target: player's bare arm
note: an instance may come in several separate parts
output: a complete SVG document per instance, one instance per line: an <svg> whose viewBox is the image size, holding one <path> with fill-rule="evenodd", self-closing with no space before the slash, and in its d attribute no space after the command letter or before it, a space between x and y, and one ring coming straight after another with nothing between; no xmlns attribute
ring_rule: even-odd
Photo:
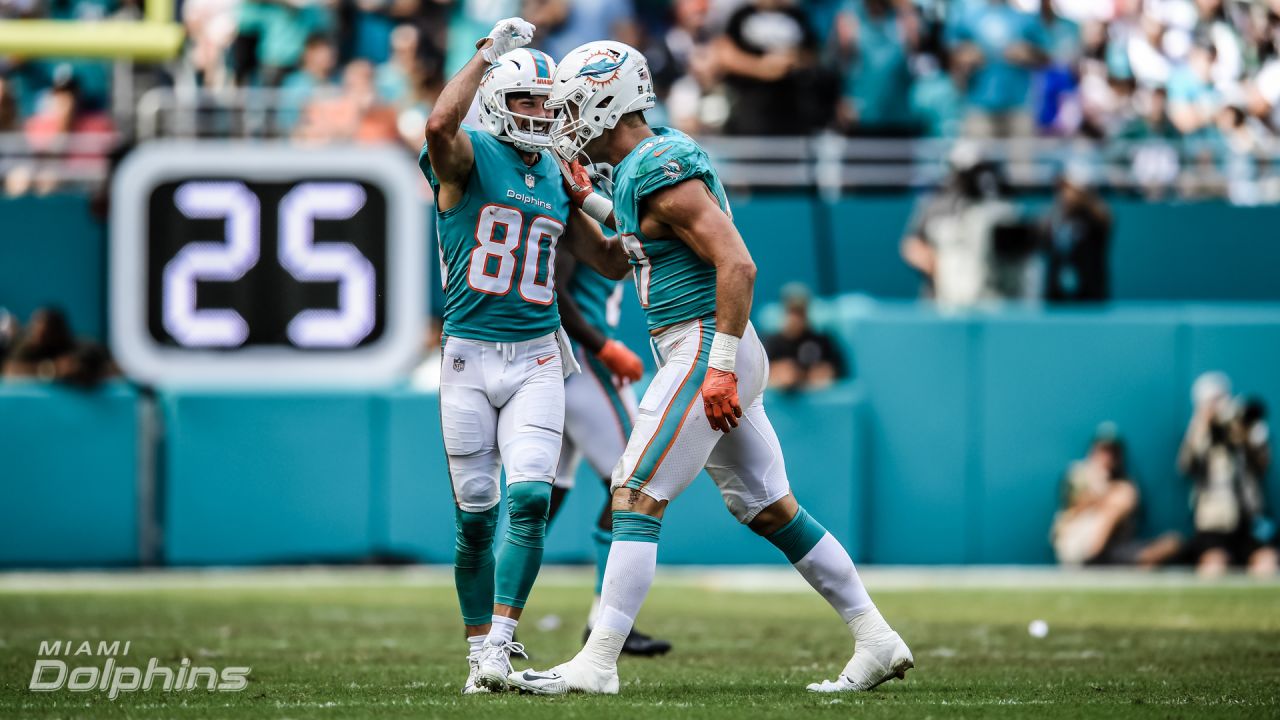
<svg viewBox="0 0 1280 720"><path fill-rule="evenodd" d="M489 64L478 51L457 75L447 83L428 119L425 132L431 166L441 185L439 203L442 210L450 209L459 202L468 177L474 165L474 153L469 136L461 130L461 124L479 87L480 81ZM489 45L492 41L487 38L483 42Z"/></svg>
<svg viewBox="0 0 1280 720"><path fill-rule="evenodd" d="M658 191L648 197L641 221L641 231L648 237L677 236L699 256L717 269L716 314L717 332L741 337L746 328L752 303L756 267L744 242L733 223L701 180L691 179Z"/></svg>
<svg viewBox="0 0 1280 720"><path fill-rule="evenodd" d="M466 182L474 164L474 151L469 137L461 129L461 125L475 97L485 73L496 59L509 50L527 44L535 27L518 18L509 18L498 22L488 36L477 43L477 51L464 67L444 87L428 119L425 130L431 168L439 180L441 187L437 200L440 210L447 210L461 201Z"/></svg>
<svg viewBox="0 0 1280 720"><path fill-rule="evenodd" d="M562 247L584 263L609 279L616 280L624 279L630 273L631 269L627 255L620 241L615 237L606 237L601 231L595 221L588 217L581 210L570 214L569 222L561 242Z"/></svg>
<svg viewBox="0 0 1280 720"><path fill-rule="evenodd" d="M734 372L738 342L746 329L751 307L756 267L736 227L701 180L688 180L659 191L650 196L640 224L642 232L651 237L674 235L684 242L703 260L716 268L716 332L712 345L707 374L702 387L702 397L708 421L712 427L726 433L737 427L742 411L737 392L737 378Z"/></svg>

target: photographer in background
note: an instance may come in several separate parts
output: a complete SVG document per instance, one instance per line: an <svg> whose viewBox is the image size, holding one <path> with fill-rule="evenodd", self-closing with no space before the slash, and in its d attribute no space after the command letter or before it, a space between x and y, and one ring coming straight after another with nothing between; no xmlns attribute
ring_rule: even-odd
<svg viewBox="0 0 1280 720"><path fill-rule="evenodd" d="M1109 422L1098 426L1086 457L1070 464L1063 482L1062 507L1055 517L1051 533L1051 540L1058 562L1064 565L1129 564L1138 561L1141 548L1134 538L1135 516L1139 499L1138 490L1126 472L1124 444L1114 424Z"/></svg>
<svg viewBox="0 0 1280 720"><path fill-rule="evenodd" d="M987 301L1040 298L1035 229L1019 221L1018 210L1006 199L1008 194L999 165L981 159L977 145L960 141L949 156L950 175L938 193L921 201L900 248L904 260L922 275L925 283L922 293L946 307L966 307Z"/></svg>
<svg viewBox="0 0 1280 720"><path fill-rule="evenodd" d="M1192 390L1194 413L1179 451L1178 462L1180 470L1194 481L1192 499L1195 533L1183 551L1186 560L1195 564L1201 574L1212 576L1223 574L1230 565L1246 566L1253 575L1273 575L1277 570L1277 551L1268 545L1274 540L1274 526L1265 516L1261 481L1270 463L1269 431L1265 419L1265 407L1258 401L1245 401L1232 397L1230 380L1223 373L1209 372L1196 379Z"/></svg>
<svg viewBox="0 0 1280 720"><path fill-rule="evenodd" d="M1101 302L1109 299L1109 265L1108 256L1112 227L1112 216L1104 201L1091 188L1089 168L1079 165L1070 165L1059 178L1055 201L1040 223L1041 244L1045 257L1045 299L1051 302Z"/></svg>

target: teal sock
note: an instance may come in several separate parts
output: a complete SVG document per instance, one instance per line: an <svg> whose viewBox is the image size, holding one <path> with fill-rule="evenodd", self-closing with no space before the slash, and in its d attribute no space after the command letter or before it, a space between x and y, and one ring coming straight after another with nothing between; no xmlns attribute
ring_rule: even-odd
<svg viewBox="0 0 1280 720"><path fill-rule="evenodd" d="M494 598L494 560L492 549L499 511L496 506L483 512L473 513L457 508L455 513L456 533L454 571L456 588L463 619L465 625L484 625L491 621Z"/></svg>
<svg viewBox="0 0 1280 720"><path fill-rule="evenodd" d="M551 483L536 481L524 481L509 485L508 491L509 525L497 559L495 603L523 609L539 571L543 554L546 525L550 502Z"/></svg>
<svg viewBox="0 0 1280 720"><path fill-rule="evenodd" d="M592 532L592 539L595 551L595 565L596 573L595 594L600 596L603 586L604 576L612 540L612 531L597 528Z"/></svg>
<svg viewBox="0 0 1280 720"><path fill-rule="evenodd" d="M661 526L661 520L654 517L630 511L616 511L612 513L613 521L612 541L646 542L658 544Z"/></svg>
<svg viewBox="0 0 1280 720"><path fill-rule="evenodd" d="M823 537L826 533L825 528L816 520L811 517L802 506L791 521L767 537L769 541L782 551L792 565L804 558Z"/></svg>

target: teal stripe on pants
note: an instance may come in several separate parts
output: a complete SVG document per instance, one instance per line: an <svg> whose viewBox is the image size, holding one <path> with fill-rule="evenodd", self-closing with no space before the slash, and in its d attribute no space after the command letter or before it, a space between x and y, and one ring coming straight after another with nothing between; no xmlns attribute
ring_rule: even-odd
<svg viewBox="0 0 1280 720"><path fill-rule="evenodd" d="M715 318L703 318L700 322L700 347L695 364L685 377L667 408L657 431L644 450L625 486L632 489L641 488L650 480L673 443L688 411L699 396L701 385L705 377L710 348L715 331Z"/></svg>
<svg viewBox="0 0 1280 720"><path fill-rule="evenodd" d="M585 354L587 365L594 377L602 386L622 429L624 438L629 437L632 430L632 422L626 406L617 387L613 383L612 374L608 369L599 359L592 355Z"/></svg>

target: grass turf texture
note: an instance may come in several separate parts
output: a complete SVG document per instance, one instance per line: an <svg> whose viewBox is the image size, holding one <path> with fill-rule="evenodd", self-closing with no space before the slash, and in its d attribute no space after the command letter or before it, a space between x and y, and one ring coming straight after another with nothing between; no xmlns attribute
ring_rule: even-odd
<svg viewBox="0 0 1280 720"><path fill-rule="evenodd" d="M407 583L391 575L339 574L334 582L297 585L286 575L258 575L252 583L104 587L71 583L51 589L0 584L0 718L239 718L243 717L420 718L539 718L942 717L1131 718L1280 716L1280 589L1275 584L1077 589L872 589L882 610L913 647L918 669L870 693L833 696L806 693L805 683L837 675L851 650L848 636L836 616L812 593L711 590L687 580L659 580L641 617L642 628L673 640L677 647L666 659L624 659L620 696L543 698L513 694L461 697L458 692L466 670L454 594L439 574L429 583ZM117 663L143 665L153 656L172 668L185 656L201 666L252 665L248 688L240 693L146 691L108 700L105 692L32 693L26 689L41 640L132 640L131 653ZM573 574L537 587L519 634L542 670L577 651L589 590L586 574ZM1026 624L1037 617L1049 623L1048 638L1031 638ZM538 621L554 613L565 620L556 630L538 630ZM103 664L105 657L64 657L70 666Z"/></svg>

